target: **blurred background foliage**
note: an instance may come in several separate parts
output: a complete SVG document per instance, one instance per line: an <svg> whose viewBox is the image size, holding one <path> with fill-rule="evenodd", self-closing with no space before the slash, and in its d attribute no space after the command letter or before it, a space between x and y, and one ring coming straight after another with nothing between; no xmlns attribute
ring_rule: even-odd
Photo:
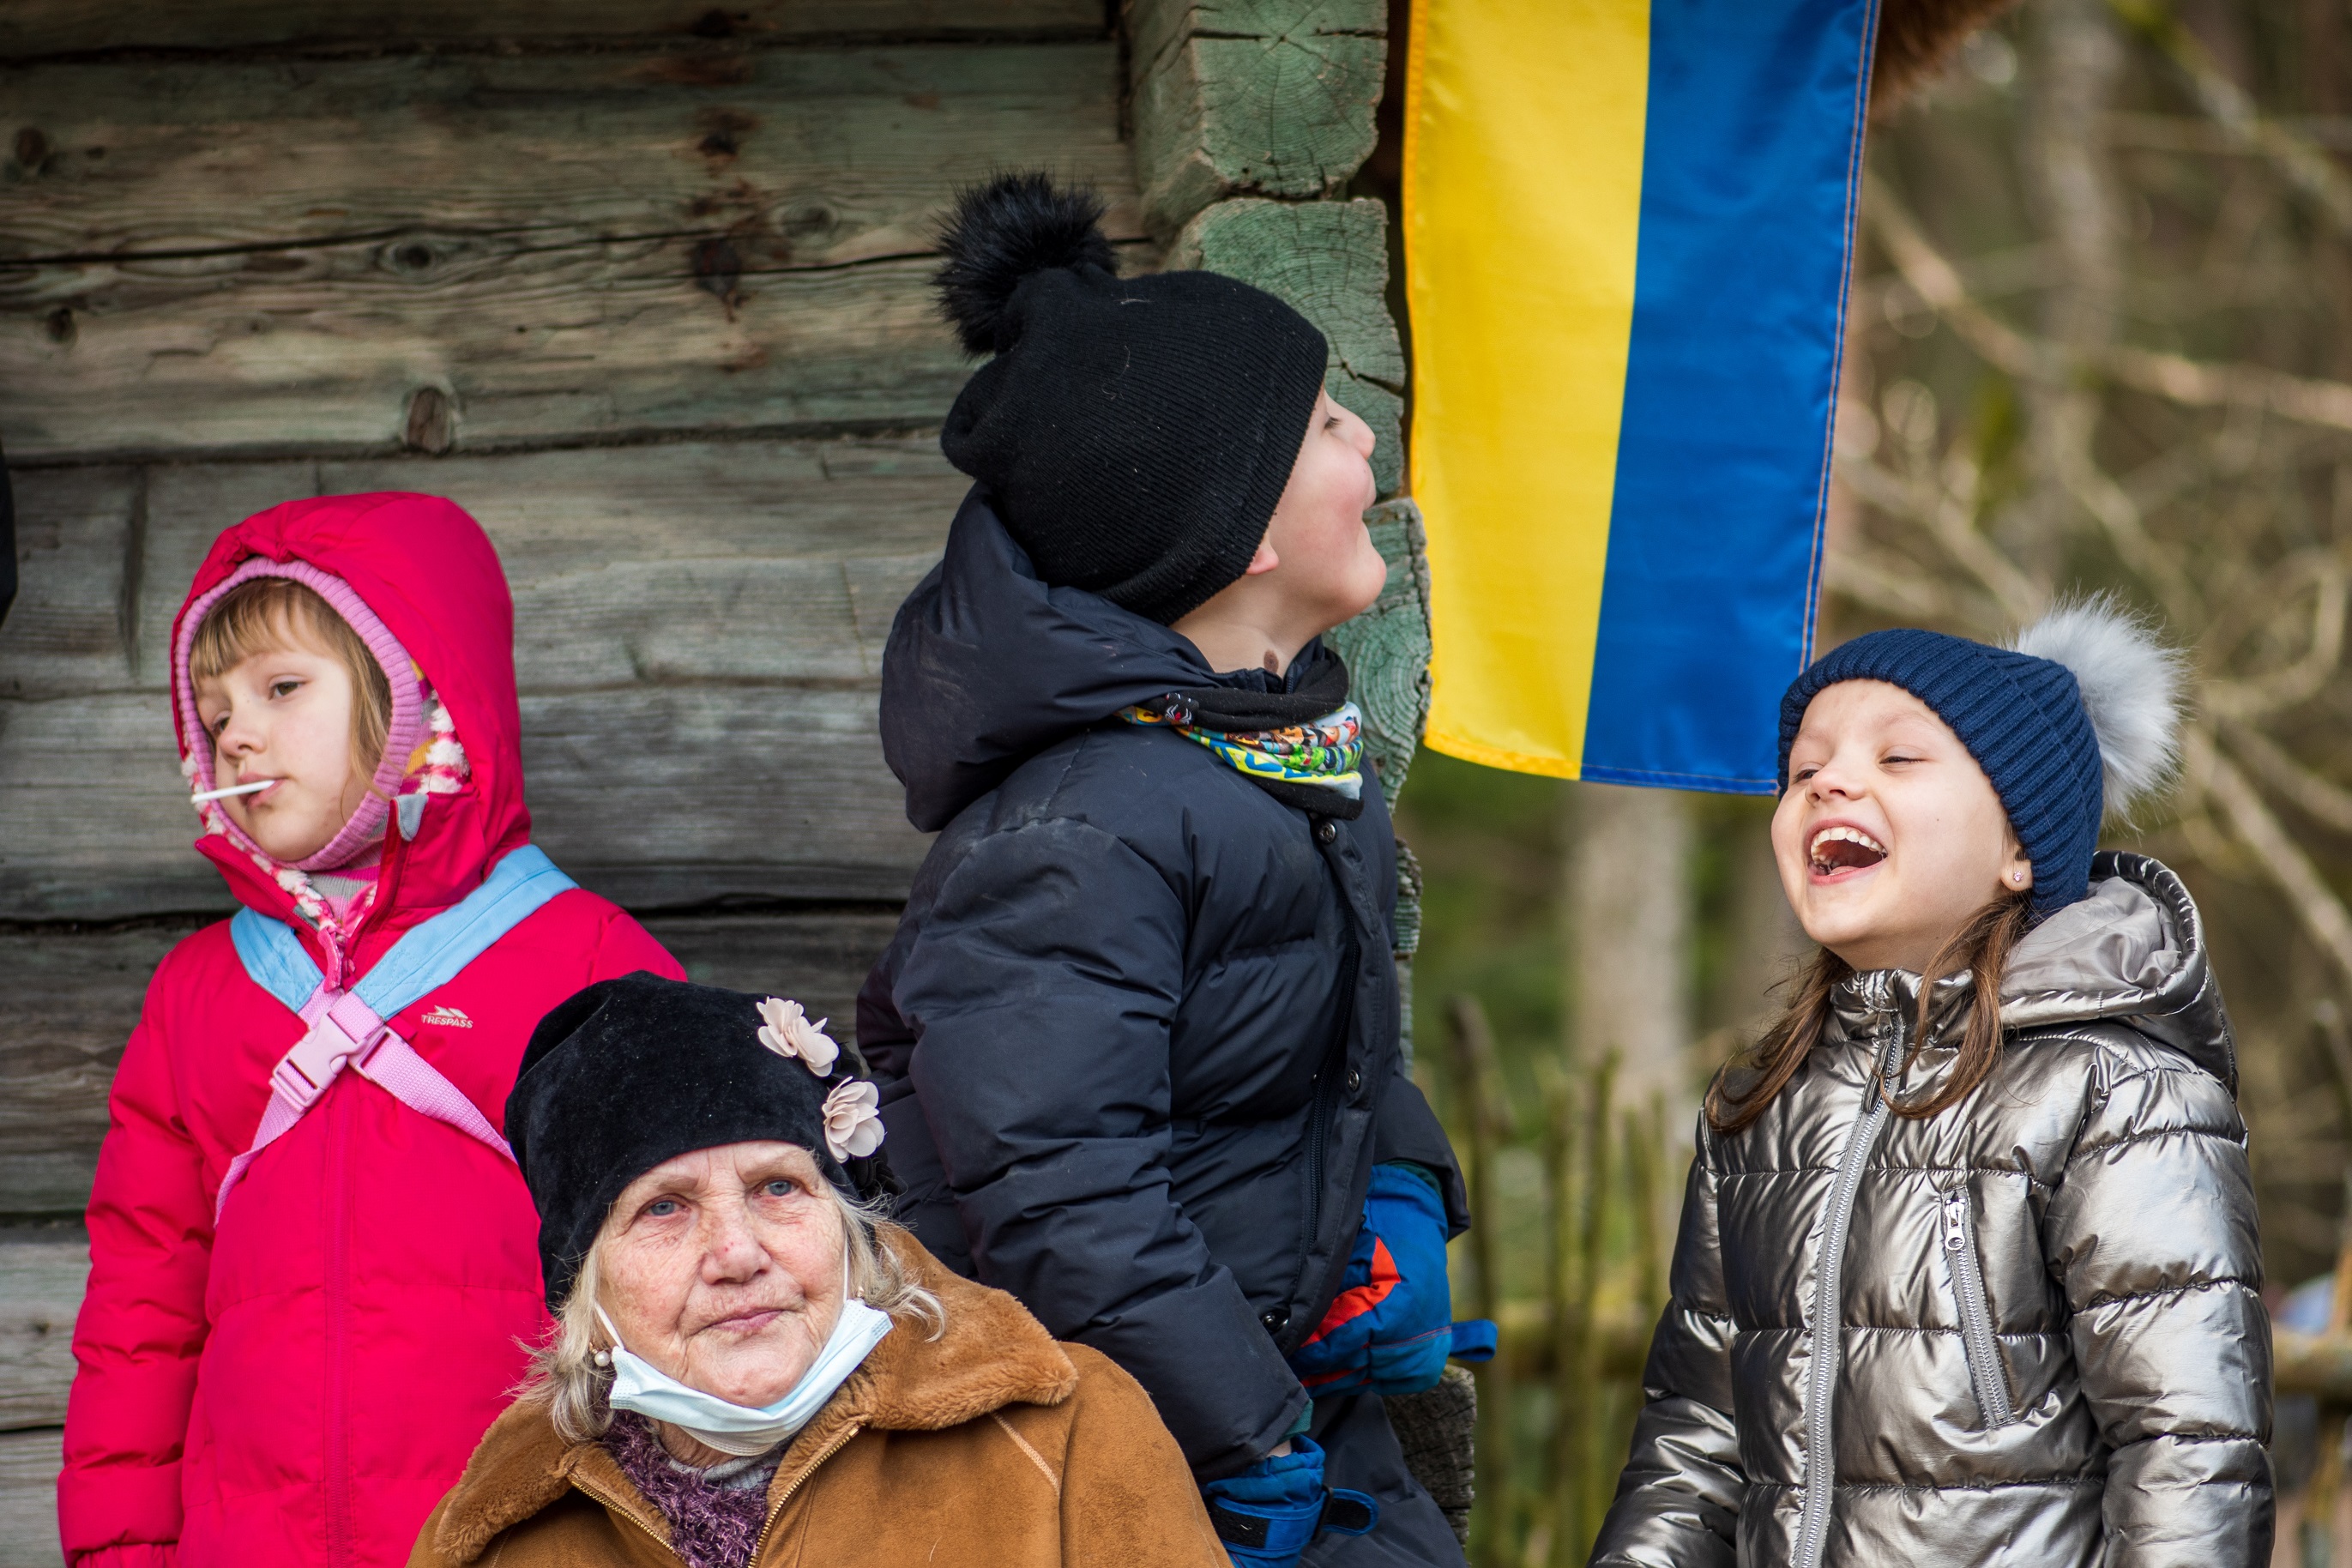
<svg viewBox="0 0 2352 1568"><path fill-rule="evenodd" d="M2153 618L2190 659L2195 711L2179 782L2164 805L2107 838L2171 863L2197 894L2238 1032L2271 1297L2334 1268L2344 1223L2352 1058L2342 1019L2352 1013L2352 688L2341 672L2352 521L2352 5L2322 0L2024 0L1873 126L1851 313L1819 646L1895 623L1999 638L2068 594L2108 592ZM1459 1305L1503 1319L1507 1352L1482 1379L1482 1455L1473 1548L1479 1563L1580 1563L1623 1456L1703 1082L1768 1014L1770 984L1804 949L1780 902L1764 842L1769 802L1612 789L1505 774L1423 752L1403 793L1398 819L1424 871L1424 929L1414 979L1417 1069L1475 1167L1485 1237L1456 1247ZM2292 1504L2282 1521L2282 1562L2352 1561L2342 1542L2299 1530ZM2290 1488L2311 1471L2308 1437L2280 1461Z"/></svg>

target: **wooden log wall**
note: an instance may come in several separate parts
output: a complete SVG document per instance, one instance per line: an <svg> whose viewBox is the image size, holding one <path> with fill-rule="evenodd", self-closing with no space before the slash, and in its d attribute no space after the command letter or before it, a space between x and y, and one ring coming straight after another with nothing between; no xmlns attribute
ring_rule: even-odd
<svg viewBox="0 0 2352 1568"><path fill-rule="evenodd" d="M874 707L880 650L898 602L935 560L964 482L938 455L935 429L969 369L927 299L933 226L955 188L1007 166L1044 166L1102 189L1129 265L1156 265L1122 123L1121 44L1102 0L9 0L0 27L0 434L18 489L22 593L0 635L0 1564L57 1563L52 1490L86 1252L77 1220L106 1122L105 1090L151 969L174 941L229 908L217 877L194 855L164 700L166 629L198 559L222 526L292 497L396 488L450 495L483 521L514 584L529 790L539 841L577 878L635 910L700 980L794 991L843 1023L924 848L880 760Z"/></svg>
<svg viewBox="0 0 2352 1568"><path fill-rule="evenodd" d="M0 435L18 485L22 593L0 636L0 1564L56 1563L52 1488L87 1249L78 1222L105 1123L105 1089L149 973L172 942L229 908L216 876L192 854L164 700L166 629L197 561L220 527L290 497L402 488L453 496L486 524L514 584L529 790L539 841L578 879L630 907L702 980L787 986L843 1021L924 849L880 761L874 713L879 655L896 604L935 560L963 482L938 455L935 428L970 367L929 310L932 228L954 188L1005 167L1041 166L1102 190L1125 266L1155 267L1169 249L1282 293L1333 337L1332 390L1375 423L1383 496L1396 491L1402 356L1383 307L1385 221L1376 204L1328 202L1371 147L1385 17L1360 2L1107 7L1098 0L398 0L306 7L286 0L10 0L0 21ZM1381 605L1344 632L1390 788L1402 782L1425 701L1426 578L1410 502L1389 501L1372 521L1396 571Z"/></svg>
<svg viewBox="0 0 2352 1568"><path fill-rule="evenodd" d="M450 495L483 521L514 584L527 774L538 840L576 878L631 908L700 980L794 991L843 1022L923 851L880 760L874 710L880 653L897 603L935 560L963 482L938 455L935 429L970 367L929 310L932 229L954 189L1004 167L1045 167L1103 191L1124 266L1207 265L1288 298L1333 338L1332 391L1375 425L1382 495L1398 490L1402 355L1384 306L1384 214L1333 198L1371 147L1386 17L1360 0L1134 5L1122 17L1097 0L399 0L304 7L289 0L10 0L0 22L0 439L17 479L22 588L0 650L0 1564L57 1562L52 1491L86 1249L78 1222L106 1122L105 1090L149 972L173 942L229 908L217 877L192 853L164 700L167 626L200 556L222 526L286 498L396 488ZM1371 521L1396 569L1381 605L1343 633L1391 794L1410 760L1426 699L1426 574L1410 501L1387 500Z"/></svg>

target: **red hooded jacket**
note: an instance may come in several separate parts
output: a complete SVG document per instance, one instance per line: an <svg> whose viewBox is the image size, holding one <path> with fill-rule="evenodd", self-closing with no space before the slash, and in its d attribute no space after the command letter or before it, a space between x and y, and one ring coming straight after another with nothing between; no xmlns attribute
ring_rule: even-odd
<svg viewBox="0 0 2352 1568"><path fill-rule="evenodd" d="M526 1368L521 1347L545 1331L534 1205L512 1163L349 1071L252 1165L215 1226L215 1199L226 1167L253 1140L276 1061L304 1034L299 1018L247 974L224 921L183 940L159 966L112 1085L110 1122L89 1211L92 1270L73 1340L79 1368L68 1407L58 1507L66 1556L82 1566L397 1564ZM509 592L494 550L473 519L447 500L380 493L289 502L226 531L205 560L181 613L252 557L310 563L346 584L398 641L454 724L466 768L436 784L413 841L387 831L374 902L336 951L299 913L291 881L224 831L198 841L243 904L291 925L325 973L355 981L407 930L466 897L508 853L528 843ZM447 984L389 1021L497 1127L530 1033L543 1013L586 984L642 969L682 979L680 967L628 914L577 889L540 907ZM204 742L175 716L183 758ZM210 779L208 748L193 771Z"/></svg>

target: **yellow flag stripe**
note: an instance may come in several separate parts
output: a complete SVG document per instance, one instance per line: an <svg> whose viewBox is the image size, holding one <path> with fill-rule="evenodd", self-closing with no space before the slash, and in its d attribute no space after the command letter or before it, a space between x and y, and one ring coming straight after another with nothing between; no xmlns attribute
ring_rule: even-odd
<svg viewBox="0 0 2352 1568"><path fill-rule="evenodd" d="M1403 216L1415 363L1413 486L1426 521L1433 594L1433 705L1426 743L1449 754L1528 773L1579 776L1600 615L1635 290L1648 86L1649 7L1645 0L1414 0L1407 90ZM1462 520L1519 519L1507 538L1481 539Z"/></svg>

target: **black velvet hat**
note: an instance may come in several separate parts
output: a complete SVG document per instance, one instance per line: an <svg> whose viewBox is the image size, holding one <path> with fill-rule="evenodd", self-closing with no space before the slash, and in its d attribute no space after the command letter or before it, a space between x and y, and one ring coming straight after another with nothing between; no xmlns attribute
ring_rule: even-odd
<svg viewBox="0 0 2352 1568"><path fill-rule="evenodd" d="M1041 174L1003 175L962 195L940 243L947 258L937 278L943 310L971 353L994 355L971 376L947 416L940 443L950 462L988 487L1006 528L1048 584L1088 589L1150 620L1170 625L1243 575L1267 528L1307 436L1329 356L1324 335L1287 303L1237 279L1202 270L1118 278L1112 247L1097 225L1103 205L1088 192L1057 189Z"/></svg>
<svg viewBox="0 0 2352 1568"><path fill-rule="evenodd" d="M809 1148L824 1175L846 1194L867 1197L889 1188L871 1088L854 1047L835 1046L793 1002L666 979L643 971L588 986L550 1011L534 1029L505 1109L504 1130L541 1216L540 1247L548 1304L559 1310L614 1200L638 1176L681 1153L738 1142L779 1140Z"/></svg>

